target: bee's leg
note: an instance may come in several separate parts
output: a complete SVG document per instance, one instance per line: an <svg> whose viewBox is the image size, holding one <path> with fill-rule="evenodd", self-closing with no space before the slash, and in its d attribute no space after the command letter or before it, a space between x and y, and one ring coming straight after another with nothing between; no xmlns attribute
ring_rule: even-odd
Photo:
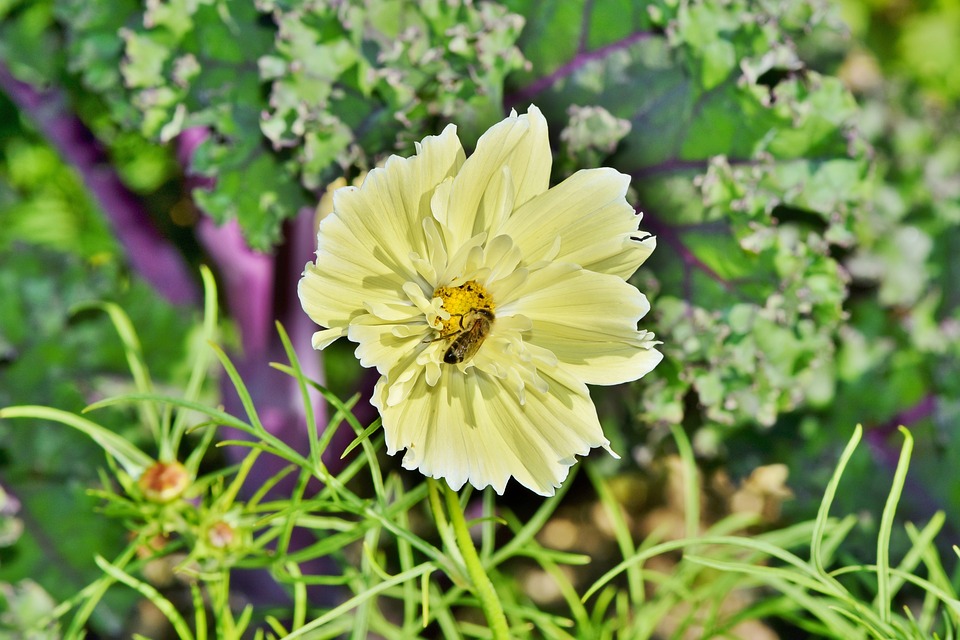
<svg viewBox="0 0 960 640"><path fill-rule="evenodd" d="M464 314L458 314L459 319L458 321L459 329L456 329L447 333L441 333L435 338L426 337L420 342L427 344L451 338L460 334L468 329L463 326Z"/></svg>

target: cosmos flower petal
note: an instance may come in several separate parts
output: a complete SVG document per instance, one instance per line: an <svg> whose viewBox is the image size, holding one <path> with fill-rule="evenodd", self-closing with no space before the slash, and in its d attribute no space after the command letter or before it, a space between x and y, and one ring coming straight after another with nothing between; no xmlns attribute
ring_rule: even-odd
<svg viewBox="0 0 960 640"><path fill-rule="evenodd" d="M369 302L388 304L396 301L396 290L404 285L404 278L376 258L371 250L352 233L336 215L332 214L326 217L320 224L321 233L316 263L306 265L303 276L298 285L298 293L303 309L316 324L330 328L346 327L351 319L362 313L364 303Z"/></svg>
<svg viewBox="0 0 960 640"><path fill-rule="evenodd" d="M543 337L538 343L553 352L566 369L588 384L597 385L613 385L637 379L652 371L663 359L663 354L654 347L659 343L652 333L644 332L641 337L625 336L621 343L607 338L590 342L583 340L583 333L562 325L550 325L545 323L536 327Z"/></svg>
<svg viewBox="0 0 960 640"><path fill-rule="evenodd" d="M561 484L579 455L587 455L592 447L607 447L610 443L603 435L595 409L585 386L578 380L559 369L539 372L546 385L544 390L528 387L523 406L511 401L505 390L493 388L488 392L489 398L482 404L491 423L497 425L501 437L507 446L500 451L510 451L516 458L512 473L519 483L540 495L551 496ZM492 378L491 385L500 385L499 381Z"/></svg>
<svg viewBox="0 0 960 640"><path fill-rule="evenodd" d="M317 350L322 350L344 335L346 335L347 329L345 326L332 329L328 329L315 332L312 337L312 347Z"/></svg>
<svg viewBox="0 0 960 640"><path fill-rule="evenodd" d="M403 466L436 478L444 478L456 490L468 482L478 489L491 485L501 495L510 477L537 493L547 496L552 495L565 478L577 455L586 455L592 447L610 445L602 433L596 413L585 386L574 378L560 371L546 377L546 391L530 393L524 406L513 402L499 380L473 370L466 377L449 368L445 370L435 390L421 378L405 401L393 406L375 400L383 417L388 453L406 449Z"/></svg>
<svg viewBox="0 0 960 640"><path fill-rule="evenodd" d="M616 275L626 280L647 258L656 246L653 238L637 231L640 217L624 198L631 178L612 169L601 168L579 171L546 192L518 207L501 228L501 232L510 235L530 261L547 258L558 261L569 261L591 270ZM550 256L556 237L560 237L560 252Z"/></svg>
<svg viewBox="0 0 960 640"><path fill-rule="evenodd" d="M610 385L637 379L654 368L663 357L654 347L657 343L649 332L637 330L637 322L649 311L649 303L644 295L619 277L580 269L571 270L569 265L555 263L530 273L522 285L511 291L512 300L501 305L502 313L521 314L532 322L529 342L552 352L563 366L588 384Z"/></svg>
<svg viewBox="0 0 960 640"><path fill-rule="evenodd" d="M338 189L334 195L334 213L323 218L318 233L317 262L306 266L298 291L303 308L316 323L331 328L345 326L365 302L389 303L396 300L397 286L417 276L411 253L424 250L422 219L430 215L429 202L434 186L456 172L465 155L451 124L441 135L428 137L418 147L419 155L403 159L394 156L387 162L388 166L370 171L360 188L348 187ZM389 237L391 243L370 243L370 237ZM389 211L390 215L371 215L366 212Z"/></svg>
<svg viewBox="0 0 960 640"><path fill-rule="evenodd" d="M419 345L422 333L412 336L404 335L397 329L400 325L380 321L372 316L365 316L366 322L355 322L350 325L347 335L351 341L358 343L355 353L363 367L375 367L383 374L389 372L405 355L413 352Z"/></svg>
<svg viewBox="0 0 960 640"><path fill-rule="evenodd" d="M386 390L385 378L377 385L383 389L374 394L373 401L379 410L383 419L387 452L392 455L403 449L407 449L401 465L408 469L418 469L425 475L436 478L444 478L453 489L458 490L466 483L471 474L471 463L477 464L471 446L475 439L471 437L477 429L465 425L465 387L463 379L449 368L441 371L441 376L434 387L428 384L425 375L419 375L413 380L408 394L402 403L389 404L385 400Z"/></svg>
<svg viewBox="0 0 960 640"><path fill-rule="evenodd" d="M510 200L514 206L519 206L547 190L552 163L546 121L539 109L532 105L525 115L514 114L492 127L479 138L475 152L466 160L455 178L449 199L455 206L448 207L447 211L457 213L442 222L455 231L454 240L461 242L481 232L495 231L506 217L500 205L503 200L498 191L504 183L502 170L506 168L509 172L509 186L512 191Z"/></svg>
<svg viewBox="0 0 960 640"><path fill-rule="evenodd" d="M410 277L414 275L415 270L410 258L411 251L422 256L426 255L422 220L430 215L430 199L437 184L456 173L464 161L464 153L457 137L455 126L449 125L441 135L426 138L418 147L418 155L408 158L390 157L383 168L376 168L369 172L360 188L350 187L339 189L334 196L334 211L358 237L369 239L367 244L377 260ZM389 242L369 243L371 237L389 238ZM372 215L368 212L389 212L389 215Z"/></svg>

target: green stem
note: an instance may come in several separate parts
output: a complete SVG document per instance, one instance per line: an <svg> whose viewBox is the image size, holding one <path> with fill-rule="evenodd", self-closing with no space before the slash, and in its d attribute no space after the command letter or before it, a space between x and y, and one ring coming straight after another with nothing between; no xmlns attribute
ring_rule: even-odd
<svg viewBox="0 0 960 640"><path fill-rule="evenodd" d="M502 607L492 584L482 564L470 534L458 496L447 484L443 482L446 495L447 507L458 545L474 588L475 593L479 600L493 635L494 640L510 640L509 631L507 621Z"/></svg>

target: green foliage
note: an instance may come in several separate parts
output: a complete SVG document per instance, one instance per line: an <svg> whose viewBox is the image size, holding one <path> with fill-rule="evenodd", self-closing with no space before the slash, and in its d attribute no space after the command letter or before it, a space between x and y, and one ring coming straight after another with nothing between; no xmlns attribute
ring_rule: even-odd
<svg viewBox="0 0 960 640"><path fill-rule="evenodd" d="M792 41L804 31L832 31L836 25L808 3L685 3L642 6L626 3L542 3L509 2L511 8L529 17L520 44L537 75L513 75L523 99L534 99L555 122L571 114L570 132L580 127L580 105L597 105L630 130L616 132L617 148L607 162L636 178L638 208L646 213L640 228L659 236L651 271L640 275L641 290L656 292L653 319L669 360L644 387L639 402L643 424L667 424L683 419L695 397L695 425L773 425L780 414L806 406L822 406L833 399L834 352L849 282L835 255L853 244L853 225L870 191L869 161L853 127L857 112L853 98L837 79L806 70Z"/></svg>
<svg viewBox="0 0 960 640"><path fill-rule="evenodd" d="M53 612L56 602L34 579L23 579L16 583L0 583L0 637L8 637L32 630L38 640L58 637L56 626L42 622L53 617ZM24 530L24 522L16 516L21 506L16 501L0 487L0 548L12 547L19 540Z"/></svg>
<svg viewBox="0 0 960 640"><path fill-rule="evenodd" d="M263 250L278 242L281 222L312 202L308 191L318 192L334 177L353 166L370 167L383 152L419 139L436 127L439 118L456 118L469 141L500 117L503 78L524 61L512 46L523 20L493 3L441 2L411 3L383 0L338 3L274 2L228 4L217 0L148 4L144 10L139 3L91 3L70 0L56 5L56 16L64 28L71 71L79 73L85 88L104 97L116 122L163 143L174 139L184 130L199 127L209 132L191 160L190 171L210 179L210 184L193 192L198 204L218 222L238 219L251 246Z"/></svg>
<svg viewBox="0 0 960 640"><path fill-rule="evenodd" d="M189 332L190 322L174 309L160 304L153 293L141 283L131 284L119 268L116 244L75 177L49 149L31 138L10 136L0 181L9 197L0 218L4 244L0 251L0 388L0 407L26 402L79 412L91 396L114 391L127 385L124 351L109 322L77 310L78 303L109 299L121 301L148 342L147 351L163 379L179 366L183 336ZM50 433L49 427L35 421L13 428L9 422L0 425L0 446L4 452L2 485L18 498L25 533L11 550L5 551L1 562L8 616L32 619L47 597L58 601L72 596L99 573L91 561L94 553L109 553L123 542L123 527L95 512L99 502L85 491L103 460L101 451L82 434ZM117 631L133 601L129 594L114 593L105 601L94 616L98 629ZM119 443L142 442L143 434L129 416L117 415L106 423ZM4 121L12 130L16 118Z"/></svg>
<svg viewBox="0 0 960 640"><path fill-rule="evenodd" d="M91 265L72 257L19 245L4 251L0 279L0 294L6 302L0 311L0 343L3 347L3 362L0 366L0 407L21 403L35 403L79 411L88 403L87 396L113 392L128 385L124 351L110 323L88 312L75 313L77 303L112 298L122 301L142 333L149 341L148 354L162 380L178 367L182 351L180 343L190 324L170 307L164 308L142 284L125 288L114 263ZM96 480L96 469L103 464L103 454L93 442L79 433L54 433L48 424L34 420L15 425L5 420L0 426L0 446L4 450L3 484L20 502L25 534L2 562L2 577L12 582L28 579L37 582L7 596L19 602L39 602L34 595L43 586L57 601L72 597L100 573L92 562L93 554L111 554L125 543L123 526L97 512L100 501L87 493L87 486ZM104 601L94 617L98 629L118 632L133 601L131 594L116 592ZM104 423L112 439L125 448L145 441L145 433L130 414L117 413ZM10 610L25 615L27 610L11 604Z"/></svg>
<svg viewBox="0 0 960 640"><path fill-rule="evenodd" d="M947 30L952 3L913 5L900 14L886 10L882 4L844 5L856 40L869 46L869 50L838 42L820 53L820 65L843 55L838 71L844 82L856 90L861 107L856 124L871 153L872 186L869 199L852 224L855 243L842 257L842 265L851 278L850 295L844 305L846 313L837 344L835 401L821 411L816 420L805 419L807 443L802 457L793 449L796 469L820 468L823 450L836 446L830 432L856 421L881 427L873 442L884 446L897 423L908 423L917 440L917 455L926 462L915 467L919 481L904 509L923 503L952 504L959 497L953 476L940 470L955 468L960 456L956 438L950 437L957 419L958 305L960 292L954 260L960 238L957 233L960 163L959 111L944 101L946 86L957 83L957 69L931 75L928 66L904 63L902 42L919 38L918 23L941 20ZM872 487L870 471L862 469L848 473L863 473L863 488ZM956 526L956 519L948 509L948 526ZM848 495L837 498L848 509Z"/></svg>
<svg viewBox="0 0 960 640"><path fill-rule="evenodd" d="M441 120L455 118L468 142L500 115L501 103L537 102L563 134L567 154L557 165L563 174L601 160L635 177L639 207L648 214L643 228L661 238L648 288L659 292L654 309L668 355L685 369L645 387L638 401L643 422L666 425L695 397L703 424L771 426L781 413L832 400L834 356L848 284L837 254L855 244L854 224L871 192L866 149L855 132L856 104L837 79L807 69L793 42L837 31L836 20L813 3L651 3L594 2L420 3L373 0L340 3L266 2L233 6L209 0L166 5L59 3L55 14L64 30L69 59L86 87L102 96L117 122L163 142L194 126L209 131L192 158L191 170L212 180L193 194L201 208L219 222L236 218L253 246L263 250L279 240L280 222L298 211L338 173L368 168L383 154L437 129ZM785 347L765 353L772 340Z"/></svg>
<svg viewBox="0 0 960 640"><path fill-rule="evenodd" d="M629 557L602 577L585 593L584 600L596 593L618 575L638 568L652 557L677 549L684 549L684 562L716 569L727 579L731 572L742 573L747 581L734 583L741 588L746 584L761 585L779 592L785 597L781 600L771 599L766 614L785 618L821 638L921 639L935 637L953 637L960 622L960 602L956 589L947 578L933 541L944 524L944 512L938 512L922 530L907 524L911 547L897 566L891 565L889 548L895 514L902 495L913 446L909 431L901 429L906 439L883 513L877 541L876 564L859 564L826 570L834 563L838 548L855 524L856 518L851 515L839 521L830 519L829 514L845 470L861 439L862 429L858 426L844 452L824 493L817 518L814 522L747 538L709 533L654 545ZM919 619L905 606L903 615L893 609L893 598L897 592L908 587L918 587L924 601ZM810 559L806 560L786 549L797 544L797 535L810 538ZM688 444L679 448L685 455L689 490L696 472ZM725 560L716 555L718 548L737 547L746 552L735 560ZM722 621L717 629L706 627L701 637L712 637L730 628ZM922 563L928 579L916 575ZM683 433L674 429L679 444L683 444ZM717 602L720 598L712 594L706 602ZM849 580L859 575L876 579ZM688 513L695 500L688 497Z"/></svg>
<svg viewBox="0 0 960 640"><path fill-rule="evenodd" d="M78 254L83 258L100 260L109 259L117 253L117 247L102 217L93 205L73 171L61 163L50 148L44 144L18 137L11 136L3 147L3 163L7 170L0 183L0 197L4 200L3 224L0 228L0 251L12 251L14 242L24 242Z"/></svg>
<svg viewBox="0 0 960 640"><path fill-rule="evenodd" d="M133 539L114 560L96 559L104 574L58 610L47 609L19 629L50 629L61 617L68 637L75 637L108 589L122 585L154 603L179 638L191 640L210 624L218 637L239 637L255 623L268 624L267 638L327 637L347 632L400 638L435 632L452 639L472 635L466 612L476 608L476 577L461 549L474 547L460 511L469 504L470 490L461 499L448 489L447 509L442 506L436 483L407 488L398 472L385 472L377 460L383 437L364 429L350 411L357 398L345 403L302 374L291 344L282 333L292 365L277 367L299 380L305 403L309 403L308 386L321 391L337 411L308 455L299 454L265 429L247 390L228 357L216 350L247 410L243 420L191 399L142 392L106 399L90 410L130 403L155 406L157 415L185 414L195 429L229 426L253 437L233 443L251 451L236 468L202 473L197 465L210 437L187 460L191 482L182 494L159 503L143 492L125 467L110 465L114 476L97 495L105 501L104 514L123 520ZM861 438L858 426L828 485L816 521L746 537L736 533L757 522L751 515L732 515L700 533L699 479L692 448L680 428L672 429L682 458L686 537L663 542L654 534L637 546L611 488L594 472L590 477L624 559L580 594L564 567L587 566L589 557L551 550L536 539L563 500L571 482L524 519L495 504L492 492L485 493L477 520L478 571L493 585L508 622L510 638L648 638L668 630L718 638L761 618L780 617L823 638L927 638L952 633L960 621L960 599L945 573L933 543L945 520L940 512L922 530L907 525L912 547L894 567L889 548L895 513L903 490L912 449L909 432L881 521L876 563L828 570L837 561L838 548L857 520L851 515L839 521L828 517L844 472ZM287 622L248 606L238 613L230 606L229 589L232 568L266 568L296 595ZM179 571L191 576L192 610L179 606L140 576L161 562L175 562ZM354 430L363 452L336 474L321 461L324 451L344 422ZM562 595L561 608L542 610L516 579L516 572L534 569L548 578ZM253 493L242 488L254 463L263 453L284 459L290 465ZM309 585L338 586L350 595L337 606L307 605L306 590ZM917 587L924 600L920 617L900 614L891 607L896 593ZM731 592L752 593L761 585L783 595L725 610L721 605ZM297 566L321 559L335 560L340 574L304 575ZM286 475L297 478L291 499L271 500L266 493ZM653 558L681 550L684 556L669 573L647 565ZM316 541L304 548L294 548L290 540L297 529L310 530ZM0 417L17 418L38 411L14 407L0 410ZM809 561L789 550L810 542ZM876 577L875 599L868 580L849 580L859 574ZM322 489L309 495L305 491L311 479L322 481ZM69 423L73 418L49 414L36 416ZM131 361L139 360L130 340L125 340ZM499 530L510 531L506 543L498 544ZM367 487L371 493L362 496L354 487ZM916 575L922 563L928 578ZM625 585L612 582L622 574Z"/></svg>

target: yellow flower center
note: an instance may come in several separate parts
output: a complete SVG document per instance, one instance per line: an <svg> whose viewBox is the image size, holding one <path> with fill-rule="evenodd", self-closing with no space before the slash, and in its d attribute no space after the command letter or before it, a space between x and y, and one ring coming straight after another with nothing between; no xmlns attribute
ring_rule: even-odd
<svg viewBox="0 0 960 640"><path fill-rule="evenodd" d="M483 285L471 279L458 287L440 286L434 292L433 297L439 297L442 301L442 307L452 316L447 320L440 320L442 325L436 328L443 337L452 336L468 328L464 326L464 318L473 311L487 311L492 318L495 307L493 299Z"/></svg>

